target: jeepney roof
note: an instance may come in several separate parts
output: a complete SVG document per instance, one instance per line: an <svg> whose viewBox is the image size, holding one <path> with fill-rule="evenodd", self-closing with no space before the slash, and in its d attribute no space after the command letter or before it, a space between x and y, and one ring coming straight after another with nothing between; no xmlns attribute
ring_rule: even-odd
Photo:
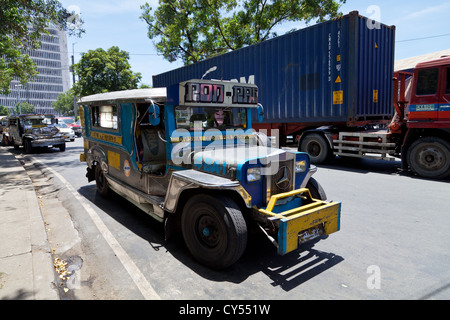
<svg viewBox="0 0 450 320"><path fill-rule="evenodd" d="M78 104L90 104L98 102L108 102L131 101L144 101L147 99L151 99L156 102L164 102L166 99L166 88L146 88L144 89L136 89L126 90L104 93L96 94L83 97L78 100Z"/></svg>

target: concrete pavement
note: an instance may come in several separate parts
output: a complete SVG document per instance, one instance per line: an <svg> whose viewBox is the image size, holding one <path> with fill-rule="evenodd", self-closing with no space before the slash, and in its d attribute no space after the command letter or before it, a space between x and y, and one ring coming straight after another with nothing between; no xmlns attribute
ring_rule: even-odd
<svg viewBox="0 0 450 320"><path fill-rule="evenodd" d="M55 284L55 274L51 251L37 197L31 180L19 161L12 154L8 152L6 147L0 147L0 299L5 300L60 300Z"/></svg>

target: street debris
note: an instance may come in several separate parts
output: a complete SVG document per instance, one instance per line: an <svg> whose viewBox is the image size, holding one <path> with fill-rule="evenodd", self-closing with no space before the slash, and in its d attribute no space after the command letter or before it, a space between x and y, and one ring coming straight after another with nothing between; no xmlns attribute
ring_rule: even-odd
<svg viewBox="0 0 450 320"><path fill-rule="evenodd" d="M67 270L68 264L65 260L62 260L58 258L55 258L54 261L54 267L59 276L59 278L63 281L67 280L71 274L71 272Z"/></svg>

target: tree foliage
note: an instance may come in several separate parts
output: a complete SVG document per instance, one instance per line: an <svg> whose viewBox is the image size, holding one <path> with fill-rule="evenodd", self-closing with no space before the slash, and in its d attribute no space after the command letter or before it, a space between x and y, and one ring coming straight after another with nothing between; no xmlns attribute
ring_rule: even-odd
<svg viewBox="0 0 450 320"><path fill-rule="evenodd" d="M16 77L24 86L33 76L37 75L36 66L31 59L24 51L28 50L40 48L40 43L39 39L42 34L49 34L46 29L50 24L58 26L72 34L79 36L85 31L81 28L82 22L74 12L70 12L62 6L60 2L55 0L0 0L0 94L6 94L10 93L10 82Z"/></svg>
<svg viewBox="0 0 450 320"><path fill-rule="evenodd" d="M284 22L303 21L309 22L313 20L322 21L339 16L339 7L346 0L159 0L159 7L154 11L148 3L140 7L143 11L141 17L148 25L148 37L154 40L158 52L164 55L164 58L171 62L180 59L187 65L217 55L249 45L264 41L277 35L274 28Z"/></svg>
<svg viewBox="0 0 450 320"><path fill-rule="evenodd" d="M67 92L59 94L56 101L52 102L52 106L54 110L60 113L65 116L74 116L74 93L72 89L71 89L67 91Z"/></svg>
<svg viewBox="0 0 450 320"><path fill-rule="evenodd" d="M75 72L78 76L78 81L73 87L76 96L79 97L99 93L137 88L142 77L140 73L136 73L132 72L129 62L129 53L125 51L120 50L116 45L106 50L99 48L95 50L90 50L82 55L80 62L74 65Z"/></svg>

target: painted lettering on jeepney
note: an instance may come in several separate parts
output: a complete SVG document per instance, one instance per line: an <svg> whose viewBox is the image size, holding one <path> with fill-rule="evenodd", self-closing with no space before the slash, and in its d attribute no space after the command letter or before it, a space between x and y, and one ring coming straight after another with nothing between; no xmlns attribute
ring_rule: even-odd
<svg viewBox="0 0 450 320"><path fill-rule="evenodd" d="M234 138L245 141L253 137L253 135L248 135L244 134L242 135L231 134L227 135L214 135L192 136L181 136L171 137L171 143L184 142L205 141L225 140L236 139Z"/></svg>
<svg viewBox="0 0 450 320"><path fill-rule="evenodd" d="M221 175L225 175L226 173L226 162L222 163L220 163L209 158L206 158L201 161L201 158L197 158L196 160L195 158L194 164L198 170L202 170L206 172L219 174Z"/></svg>
<svg viewBox="0 0 450 320"><path fill-rule="evenodd" d="M98 139L107 142L118 144L122 144L122 137L104 133L97 132L95 131L91 131L91 138Z"/></svg>

